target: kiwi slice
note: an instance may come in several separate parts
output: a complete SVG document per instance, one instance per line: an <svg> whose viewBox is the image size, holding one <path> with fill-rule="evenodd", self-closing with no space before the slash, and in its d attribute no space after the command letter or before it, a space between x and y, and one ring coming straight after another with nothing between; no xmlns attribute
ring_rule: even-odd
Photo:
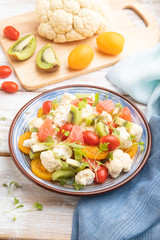
<svg viewBox="0 0 160 240"><path fill-rule="evenodd" d="M76 124L80 125L81 123L81 116L80 112L76 106L72 105L71 106L70 111L68 117L68 123Z"/></svg>
<svg viewBox="0 0 160 240"><path fill-rule="evenodd" d="M8 55L14 59L21 60L19 61L25 60L32 56L36 48L37 42L35 35L31 34L26 36L25 36L17 41L10 47L8 51Z"/></svg>
<svg viewBox="0 0 160 240"><path fill-rule="evenodd" d="M109 132L108 128L104 123L100 122L99 121L96 125L96 131L98 136L101 137L109 134Z"/></svg>
<svg viewBox="0 0 160 240"><path fill-rule="evenodd" d="M101 117L94 114L90 114L92 115L87 116L85 121L86 125L87 125L91 126L95 124L99 121L100 118Z"/></svg>
<svg viewBox="0 0 160 240"><path fill-rule="evenodd" d="M76 173L72 170L63 170L62 169L55 171L52 175L52 179L55 181L57 181L61 179L61 178L68 179L74 176L75 174Z"/></svg>
<svg viewBox="0 0 160 240"><path fill-rule="evenodd" d="M29 158L32 160L36 158L39 158L40 156L40 152L33 153L31 150L29 153Z"/></svg>
<svg viewBox="0 0 160 240"><path fill-rule="evenodd" d="M36 61L38 68L43 69L41 70L52 72L58 70L61 65L57 55L56 54L51 45L51 44L47 43L49 44L47 44L41 48L37 55L36 60Z"/></svg>

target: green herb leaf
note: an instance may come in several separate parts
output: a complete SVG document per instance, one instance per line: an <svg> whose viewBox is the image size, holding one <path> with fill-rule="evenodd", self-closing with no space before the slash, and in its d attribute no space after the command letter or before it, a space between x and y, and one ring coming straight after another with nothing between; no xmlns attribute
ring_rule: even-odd
<svg viewBox="0 0 160 240"><path fill-rule="evenodd" d="M95 96L95 100L92 106L95 107L99 102L99 97L100 93L96 93Z"/></svg>
<svg viewBox="0 0 160 240"><path fill-rule="evenodd" d="M132 135L130 135L131 140L135 140L135 135L130 134Z"/></svg>
<svg viewBox="0 0 160 240"><path fill-rule="evenodd" d="M65 131L64 128L63 130L62 128L62 135Z"/></svg>
<svg viewBox="0 0 160 240"><path fill-rule="evenodd" d="M126 129L130 129L132 127L132 123L128 121L125 121L123 124L123 125Z"/></svg>
<svg viewBox="0 0 160 240"><path fill-rule="evenodd" d="M83 170L84 168L89 167L89 163L87 162L83 162L80 167L75 170L75 172L78 172Z"/></svg>
<svg viewBox="0 0 160 240"><path fill-rule="evenodd" d="M120 135L120 132L115 128L111 125L109 125L110 128L114 130L113 131L116 135Z"/></svg>
<svg viewBox="0 0 160 240"><path fill-rule="evenodd" d="M83 99L83 102L87 103L87 98L85 97L83 97L82 101Z"/></svg>
<svg viewBox="0 0 160 240"><path fill-rule="evenodd" d="M5 183L4 182L2 186L6 188L8 188L8 185Z"/></svg>
<svg viewBox="0 0 160 240"><path fill-rule="evenodd" d="M78 109L79 111L83 109L84 108L86 108L86 103L83 101L82 101L78 103Z"/></svg>
<svg viewBox="0 0 160 240"><path fill-rule="evenodd" d="M100 143L99 150L101 152L103 152L108 151L108 144L110 143Z"/></svg>
<svg viewBox="0 0 160 240"><path fill-rule="evenodd" d="M13 220L14 221L16 221L16 217L14 215Z"/></svg>
<svg viewBox="0 0 160 240"><path fill-rule="evenodd" d="M108 99L108 95L106 93L105 99Z"/></svg>
<svg viewBox="0 0 160 240"><path fill-rule="evenodd" d="M122 109L122 105L120 103L116 103L115 107L119 108L121 110Z"/></svg>
<svg viewBox="0 0 160 240"><path fill-rule="evenodd" d="M109 159L113 160L113 152L109 152L107 155L107 159Z"/></svg>
<svg viewBox="0 0 160 240"><path fill-rule="evenodd" d="M101 165L105 166L105 164L99 161L97 161L95 162L99 165Z"/></svg>
<svg viewBox="0 0 160 240"><path fill-rule="evenodd" d="M52 136L50 135L46 138L45 142L50 142L52 140Z"/></svg>
<svg viewBox="0 0 160 240"><path fill-rule="evenodd" d="M37 202L36 201L33 205L34 209L35 207L36 209L41 211L42 209L43 211L43 207L42 204L41 204Z"/></svg>
<svg viewBox="0 0 160 240"><path fill-rule="evenodd" d="M32 127L34 128L31 128L30 132L33 133L34 132L38 132L39 131L38 128Z"/></svg>
<svg viewBox="0 0 160 240"><path fill-rule="evenodd" d="M79 190L83 188L85 186L82 184L78 184L74 182L73 185L77 191L78 190Z"/></svg>
<svg viewBox="0 0 160 240"><path fill-rule="evenodd" d="M15 181L11 181L9 185L10 188L13 184L16 188L22 188L19 184L19 183Z"/></svg>
<svg viewBox="0 0 160 240"><path fill-rule="evenodd" d="M57 126L55 129L58 133L60 130Z"/></svg>
<svg viewBox="0 0 160 240"><path fill-rule="evenodd" d="M70 131L65 131L64 136L68 137L70 133Z"/></svg>
<svg viewBox="0 0 160 240"><path fill-rule="evenodd" d="M2 117L1 116L0 121L4 121L8 119L4 117Z"/></svg>
<svg viewBox="0 0 160 240"><path fill-rule="evenodd" d="M18 199L14 197L14 205L16 205L20 202L19 201Z"/></svg>
<svg viewBox="0 0 160 240"><path fill-rule="evenodd" d="M24 207L24 205L20 204L22 205L18 205L17 208L16 206L14 210L20 208Z"/></svg>
<svg viewBox="0 0 160 240"><path fill-rule="evenodd" d="M64 178L61 178L60 180L60 184L64 186L67 182Z"/></svg>

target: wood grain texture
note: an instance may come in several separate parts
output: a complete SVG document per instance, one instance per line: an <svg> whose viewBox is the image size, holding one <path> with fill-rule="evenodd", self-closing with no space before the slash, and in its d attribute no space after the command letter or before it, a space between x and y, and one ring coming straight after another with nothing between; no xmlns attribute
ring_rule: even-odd
<svg viewBox="0 0 160 240"><path fill-rule="evenodd" d="M61 195L56 193L50 192L44 189L42 189L32 183L22 175L14 165L11 158L7 157L0 157L0 177L1 181L0 190L1 194L0 203L0 208L5 200L6 194L6 188L2 188L2 183L6 182L8 183L13 180L18 181L22 188L16 189L13 195L14 196L19 199L20 203L24 205L24 208L16 211L15 214L17 220L14 222L9 214L4 214L4 211L0 210L0 239L3 239L8 236L8 238L19 239L19 238L27 240L28 239L48 239L55 239L66 240L70 238L72 221L72 217L74 208L79 198L75 197ZM44 205L43 211L30 212L26 213L20 212L25 210L30 209L36 201ZM9 203L5 205L4 209L13 207L13 197L8 199Z"/></svg>
<svg viewBox="0 0 160 240"><path fill-rule="evenodd" d="M120 33L124 36L125 40L125 46L123 51L121 54L114 56L108 56L102 53L97 49L96 42L96 35L91 38L86 39L82 41L68 43L58 44L52 43L53 48L55 49L60 59L62 66L59 70L53 73L48 73L38 70L36 64L36 56L41 47L45 45L49 41L41 37L37 34L37 30L39 23L37 20L34 12L23 15L21 15L0 21L0 26L2 30L5 26L11 23L21 32L21 36L26 35L30 33L35 33L37 38L37 47L33 56L29 59L25 61L21 62L14 60L9 59L19 80L23 87L28 90L33 90L39 88L58 82L75 77L106 67L110 66L114 64L121 59L130 54L141 50L146 49L154 45L158 42L159 38L159 30L158 25L155 18L150 14L148 10L144 8L141 4L134 0L113 0L109 2L111 8L111 12L108 24L108 31L115 31ZM93 49L94 53L94 58L90 65L86 69L79 71L72 70L68 68L68 62L67 64L68 55L73 48L80 44L86 44L90 45ZM131 9L134 11L142 18L146 25L146 28L142 29L138 28L132 23L122 9L126 9L127 8ZM8 48L12 45L12 41L11 41L3 37L1 39L1 43L4 50L7 53Z"/></svg>

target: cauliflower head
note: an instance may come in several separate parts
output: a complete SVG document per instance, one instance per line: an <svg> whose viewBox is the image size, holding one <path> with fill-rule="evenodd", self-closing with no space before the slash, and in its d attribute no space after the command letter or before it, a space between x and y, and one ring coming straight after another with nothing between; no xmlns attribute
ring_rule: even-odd
<svg viewBox="0 0 160 240"><path fill-rule="evenodd" d="M95 33L99 33L105 31L108 17L110 10L106 0L47 0L36 0L36 14L41 23L38 28L38 33L42 36L55 42L69 42L77 40L81 40L88 37L92 37Z"/></svg>

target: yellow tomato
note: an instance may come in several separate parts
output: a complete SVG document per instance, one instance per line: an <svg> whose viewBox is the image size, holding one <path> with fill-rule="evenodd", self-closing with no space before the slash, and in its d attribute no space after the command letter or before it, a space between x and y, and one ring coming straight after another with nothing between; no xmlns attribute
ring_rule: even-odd
<svg viewBox="0 0 160 240"><path fill-rule="evenodd" d="M87 145L83 146L86 148L82 148L82 150L86 155L87 158L92 159L98 159L96 160L106 159L107 155L108 155L108 151L101 153L103 152L99 153L98 152L98 148L96 146L92 146Z"/></svg>
<svg viewBox="0 0 160 240"><path fill-rule="evenodd" d="M132 143L134 144L129 148L126 150L124 151L129 154L131 158L135 155L138 149L138 145L136 143Z"/></svg>
<svg viewBox="0 0 160 240"><path fill-rule="evenodd" d="M73 49L69 55L68 60L69 67L72 69L76 69L78 70L86 68L91 62L94 56L93 50L92 49L89 45L83 44L84 45L79 45L79 46Z"/></svg>
<svg viewBox="0 0 160 240"><path fill-rule="evenodd" d="M52 176L51 178L52 173L47 171L42 164L40 159L38 157L37 159L33 159L31 163L31 169L34 174L38 177L45 180L52 180Z"/></svg>
<svg viewBox="0 0 160 240"><path fill-rule="evenodd" d="M113 54L113 55L121 53L123 49L125 40L124 41L124 37L120 34L115 32L105 32L103 33L98 36L96 40L97 40L97 45L99 49L105 53L109 54Z"/></svg>
<svg viewBox="0 0 160 240"><path fill-rule="evenodd" d="M28 147L23 146L23 142L26 140L31 138L31 132L25 132L24 134L20 136L18 143L18 147L23 153L28 154L29 154L29 153L31 149Z"/></svg>
<svg viewBox="0 0 160 240"><path fill-rule="evenodd" d="M43 108L40 108L37 113L37 117L42 117L43 115Z"/></svg>

